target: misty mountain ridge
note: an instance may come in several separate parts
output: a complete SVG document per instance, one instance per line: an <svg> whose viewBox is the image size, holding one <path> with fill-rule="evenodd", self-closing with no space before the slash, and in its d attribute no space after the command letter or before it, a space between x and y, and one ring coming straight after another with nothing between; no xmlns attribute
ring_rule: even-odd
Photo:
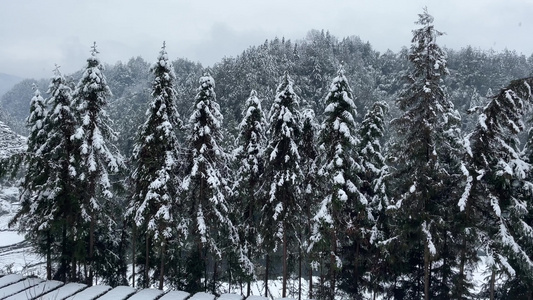
<svg viewBox="0 0 533 300"><path fill-rule="evenodd" d="M279 77L286 71L292 76L296 87L306 106L312 107L320 120L324 110L323 101L331 81L342 63L355 95L359 117L363 116L367 108L377 101L385 101L393 104L402 85L402 74L407 68L407 47L398 52L388 51L381 53L372 48L371 43L363 41L357 36L338 38L324 31L312 30L303 39L295 41L277 37L262 44L249 47L236 57L226 57L209 68L181 57L172 61L177 80L178 111L185 119L189 115L200 76L206 71L210 72L216 82L216 92L224 118L223 126L230 133L235 133L235 125L240 122L243 104L252 89L256 90L265 108L270 106ZM500 52L480 50L469 46L459 50L446 50L450 74L445 80L449 97L462 114L476 102L507 84L510 80L529 76L533 67L533 56L527 57L514 51L507 50ZM150 97L149 90L152 79L149 70L152 61L156 56L158 46L154 44L154 58L135 57L123 62L119 61L114 64L107 64L104 73L113 94L106 109L114 121L115 129L120 133L118 143L121 151L127 155L131 151L132 143L138 125L144 123L144 116ZM0 119L19 134L26 135L25 120L29 113L30 101L33 95L32 84L36 84L45 98L50 79L21 79L0 97L0 109L5 112ZM73 88L81 75L80 71L67 76ZM465 114L465 127L470 127L473 118Z"/></svg>
<svg viewBox="0 0 533 300"><path fill-rule="evenodd" d="M2 96L14 86L18 83L24 79L13 75L2 73L0 73L0 97Z"/></svg>

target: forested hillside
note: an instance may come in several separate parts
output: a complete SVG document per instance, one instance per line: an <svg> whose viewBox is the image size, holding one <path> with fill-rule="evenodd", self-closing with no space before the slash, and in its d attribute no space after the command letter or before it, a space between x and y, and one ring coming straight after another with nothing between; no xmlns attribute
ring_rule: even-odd
<svg viewBox="0 0 533 300"><path fill-rule="evenodd" d="M314 30L309 32L305 39L294 41L275 38L257 46L252 46L236 57L227 57L209 69L217 82L216 91L225 120L223 126L231 133L236 134L236 124L240 122L243 105L251 90L256 90L265 107L270 107L279 77L286 71L290 73L305 104L312 107L320 120L324 107L324 101L330 82L342 62L358 103L358 117L362 117L365 111L376 101L395 102L396 94L402 85L401 74L408 68L407 57L407 48L398 53L390 52L380 53L374 50L369 42L363 42L356 36L341 38L335 37L326 32ZM444 83L451 100L462 115L467 127L471 129L473 120L465 114L468 108L482 102L513 79L530 76L533 71L533 58L511 51L496 52L468 47L458 50L446 49L449 74ZM150 91L149 58L135 57L128 61L106 66L105 72L112 94L108 110L116 130L120 131L119 144L123 154L131 153L131 141L137 126L143 122ZM29 113L29 103L32 96L32 84L36 83L43 93L47 90L48 79L22 81L0 98L0 109L8 113L2 120L20 134L27 135L23 122ZM176 59L172 61L176 75L178 109L181 115L188 115L191 110L198 78L204 70L203 66L185 59ZM68 76L73 83L82 75L78 73Z"/></svg>
<svg viewBox="0 0 533 300"><path fill-rule="evenodd" d="M142 287L175 288L189 292L208 291L217 294L236 289L249 296L252 283L264 283L261 293L268 297L274 280L280 280L282 296L315 299L364 299L372 296L394 299L530 299L533 295L532 162L532 136L527 136L532 95L533 58L510 51L497 52L466 47L457 51L438 47L439 32L433 26L433 18L424 11L419 17L411 45L400 52L378 52L357 37L339 38L315 29L299 42L276 38L251 47L208 68L185 59L170 59L165 43L153 60L139 57L105 66L99 61L96 43L83 71L65 77L57 67L49 80L24 80L0 98L1 120L28 138L28 150L24 153L21 189L21 210L12 221L46 262L47 279L91 283L103 281L110 285L131 284ZM473 275L481 267L488 275L482 283L474 282Z"/></svg>

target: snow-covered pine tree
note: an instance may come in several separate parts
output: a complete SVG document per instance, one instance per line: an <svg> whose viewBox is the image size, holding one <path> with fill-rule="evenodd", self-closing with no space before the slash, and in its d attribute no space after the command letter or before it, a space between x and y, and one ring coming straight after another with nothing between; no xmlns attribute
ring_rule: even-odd
<svg viewBox="0 0 533 300"><path fill-rule="evenodd" d="M521 206L515 206L516 213L522 218L518 219L526 223L516 232L521 236L527 238L519 238L518 241L523 250L529 258L533 260L533 240L531 237L532 232L528 229L526 225L531 227L533 223L533 203L531 199L533 192L533 187L531 184L533 181L533 150L533 128L530 127L526 144L521 154L521 158L525 162L529 164L525 179L525 181L519 180L515 180L513 184L513 190L520 202L526 205L525 207ZM530 267L523 263L523 258L514 256L510 258L510 264L516 272L514 276L507 276L503 282L500 291L506 299L526 299L533 298L533 273ZM531 98L526 95L521 95L525 101L528 97L531 102ZM530 118L529 122L533 121Z"/></svg>
<svg viewBox="0 0 533 300"><path fill-rule="evenodd" d="M146 288L150 287L151 283L159 279L159 288L162 289L166 272L165 268L166 262L169 258L165 257L170 239L178 239L173 241L180 245L184 240L187 232L176 232L185 225L178 222L182 219L177 216L184 209L179 205L178 196L180 183L179 170L181 166L179 153L180 147L176 134L182 125L176 107L176 92L174 86L176 78L172 65L168 58L164 43L157 60L150 69L154 77L152 85L152 99L146 112L147 119L139 129L137 140L133 153L132 161L135 167L131 177L134 193L127 212L133 219L136 229L133 238L139 247L135 247L134 252L140 252L138 256L145 259L140 262L134 261L134 264L140 264L144 268L139 282ZM150 257L156 257L160 262L160 266L155 266ZM150 278L153 270L160 274L158 279Z"/></svg>
<svg viewBox="0 0 533 300"><path fill-rule="evenodd" d="M20 196L21 208L11 221L12 225L17 225L19 231L25 234L25 237L35 249L37 253L42 254L46 259L47 278L51 280L51 272L52 262L51 253L52 241L51 237L52 231L49 221L53 203L49 201L48 196L50 192L46 184L49 176L49 167L50 162L45 155L47 151L44 147L47 137L46 126L47 110L46 103L36 85L33 85L34 95L30 102L30 114L26 121L26 125L29 131L27 142L27 149L22 162L27 170L21 183L21 191Z"/></svg>
<svg viewBox="0 0 533 300"><path fill-rule="evenodd" d="M373 104L364 117L358 130L360 139L357 152L359 153L361 170L359 174L362 184L360 188L361 192L369 202L367 209L367 216L372 224L372 228L368 236L368 242L360 259L361 271L367 272L364 276L368 276L369 280L364 283L366 289L375 293L382 291L391 278L387 276L386 249L379 244L390 237L390 224L389 216L386 211L390 204L388 196L388 182L390 173L382 146L382 140L386 133L385 119L388 108L387 103L378 101ZM355 267L349 259L343 270L341 278L340 288L349 292L357 289L352 278Z"/></svg>
<svg viewBox="0 0 533 300"><path fill-rule="evenodd" d="M412 67L406 77L406 82L396 103L403 114L391 122L398 133L393 149L395 160L395 169L393 173L396 204L397 209L395 224L397 241L395 253L399 255L396 269L406 280L397 282L396 290L413 299L447 297L444 291L430 291L435 287L450 287L451 269L436 271L434 267L441 264L447 268L453 268L454 253L450 253L452 245L449 237L453 236L450 226L451 219L455 214L455 197L458 198L455 180L460 172L459 167L460 144L460 116L448 98L442 84L443 77L448 74L445 52L437 44L435 39L442 34L433 27L433 17L424 9L417 22L421 27L413 31L412 45L408 57Z"/></svg>
<svg viewBox="0 0 533 300"><path fill-rule="evenodd" d="M235 162L238 166L234 183L234 189L236 202L235 209L237 216L234 221L239 226L240 245L243 249L243 253L250 259L254 259L258 256L259 246L258 235L261 203L258 191L261 186L261 179L264 169L264 155L266 139L265 132L267 128L266 118L262 109L261 102L257 95L256 91L252 90L249 97L245 103L245 107L243 111L243 118L239 126L239 134L237 140L237 147L234 151L234 158ZM246 296L250 295L251 282L254 274L254 266L252 264L250 268L244 269L244 274L248 284L247 289Z"/></svg>
<svg viewBox="0 0 533 300"><path fill-rule="evenodd" d="M229 157L220 145L222 139L221 128L223 117L216 99L214 79L207 73L200 77L198 92L195 98L195 104L189 120L189 132L187 150L186 172L182 185L184 191L183 206L187 211L187 221L189 236L189 247L190 251L187 265L189 276L186 285L187 291L194 292L210 288L212 292L216 294L216 283L219 264L223 254L235 249L238 244L238 230L231 221L228 201L229 185L227 176ZM214 262L211 279L207 273L207 261ZM206 286L212 278L213 287Z"/></svg>
<svg viewBox="0 0 533 300"><path fill-rule="evenodd" d="M49 162L55 162L49 167L47 186L51 193L47 196L53 205L49 211L53 213L49 217L51 223L50 227L58 231L51 236L55 246L51 248L53 259L58 268L53 278L65 281L74 281L76 276L72 271L76 268L70 264L76 261L74 250L78 248L74 239L75 226L80 218L78 201L79 181L77 181L77 173L74 156L76 152L76 145L71 139L76 127L76 120L71 108L72 97L70 85L57 66L47 92L50 96L46 102L50 109L46 122L47 131L46 150L46 156ZM35 208L39 215L46 210ZM47 219L43 215L38 218Z"/></svg>
<svg viewBox="0 0 533 300"><path fill-rule="evenodd" d="M467 137L468 160L463 168L466 179L465 190L458 204L463 216L465 233L461 236L462 246L460 256L461 263L460 270L469 264L475 263L479 258L475 249L480 249L485 253L487 266L491 275L489 286L490 299L494 299L496 288L496 273L502 273L512 280L517 279L521 282L530 282L533 271L532 254L533 229L531 225L531 193L533 185L530 178L531 165L524 160L518 148L519 142L517 136L524 128L522 117L526 110L527 102L532 100L533 77L514 81L508 86L492 97L486 106L479 108L478 123L474 132ZM465 270L459 276L466 277ZM526 148L525 154L531 151ZM528 291L531 296L530 285Z"/></svg>
<svg viewBox="0 0 533 300"><path fill-rule="evenodd" d="M304 262L308 271L307 278L309 284L307 298L313 299L313 270L310 263L313 261L312 253L307 252L312 229L312 218L320 200L319 195L318 173L317 162L318 155L317 136L319 129L314 110L310 107L303 109L301 113L302 125L302 133L299 145L299 150L301 158L301 166L303 175L302 184L303 199L302 208L302 212L299 222L300 226L298 238L299 242L298 269L299 287L298 289L299 293L298 298L301 299L301 280L304 276L302 272Z"/></svg>
<svg viewBox="0 0 533 300"><path fill-rule="evenodd" d="M313 217L313 230L309 250L314 252L320 259L321 268L327 271L327 276L317 295L326 299L333 299L336 294L338 275L343 265L343 260L350 257L356 259L357 248L361 247L365 232L369 229L367 213L368 201L360 191L361 180L358 176L361 170L358 154L356 148L359 143L355 118L357 113L352 91L344 74L344 69L341 65L336 76L332 81L325 102L324 118L319 135L319 148L320 154L318 174L321 180L322 188L321 200ZM353 281L359 281L362 274L354 274ZM362 293L358 291L354 294Z"/></svg>
<svg viewBox="0 0 533 300"><path fill-rule="evenodd" d="M294 92L293 81L286 72L282 77L276 91L276 95L269 114L269 128L268 133L269 139L265 154L265 171L263 177L263 181L265 196L264 204L261 210L262 215L261 224L262 247L266 255L266 267L265 278L268 279L269 273L269 256L281 245L282 251L282 298L287 296L287 288L289 251L295 249L296 245L299 217L302 213L302 207L301 198L302 194L300 185L303 174L300 165L299 143L301 136L301 123L299 109L300 97ZM268 294L268 285L266 281L265 294Z"/></svg>
<svg viewBox="0 0 533 300"><path fill-rule="evenodd" d="M80 203L81 217L78 238L85 240L87 244L85 262L87 269L87 276L86 281L89 285L93 284L95 270L104 271L100 269L108 267L106 259L114 257L110 253L111 249L97 246L108 245L107 240L113 240L114 229L118 225L114 216L110 215L110 211L117 206L113 201L112 185L110 175L118 172L123 166L123 161L117 149L112 143L116 138L116 134L110 126L110 120L105 110L106 105L111 93L103 73L104 68L97 56L96 42L91 49L91 55L87 60L87 65L73 93L73 108L78 119L78 126L71 139L80 144L77 150L78 178L83 185ZM105 275L100 272L100 276Z"/></svg>

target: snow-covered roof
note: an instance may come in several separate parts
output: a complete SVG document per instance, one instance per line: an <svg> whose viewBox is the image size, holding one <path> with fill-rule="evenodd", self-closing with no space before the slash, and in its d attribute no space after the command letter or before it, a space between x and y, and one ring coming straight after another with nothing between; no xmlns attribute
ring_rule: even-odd
<svg viewBox="0 0 533 300"><path fill-rule="evenodd" d="M96 299L101 300L110 299L115 300L128 299L138 299L149 300L162 299L183 300L187 299L192 300L235 300L240 299L245 300L249 299L252 300L267 299L267 298L256 296L251 296L247 298L236 294L224 294L219 297L208 293L201 292L194 294L190 298L188 293L181 291L163 291L152 289L140 289L138 290L128 286L121 286L113 288L103 285L99 285L90 287L84 284L78 283L64 283L57 281L46 281L32 277L27 277L17 274L11 274L0 277L0 295L6 299L18 300L37 299L72 300L70 299L83 300Z"/></svg>

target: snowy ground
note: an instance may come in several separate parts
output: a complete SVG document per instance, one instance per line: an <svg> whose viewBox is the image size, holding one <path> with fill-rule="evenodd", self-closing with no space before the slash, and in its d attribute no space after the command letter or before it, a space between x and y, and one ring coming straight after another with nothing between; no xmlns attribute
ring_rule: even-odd
<svg viewBox="0 0 533 300"><path fill-rule="evenodd" d="M3 186L0 190L0 274L16 273L24 275L35 275L41 278L45 277L45 266L42 259L32 251L26 242L24 242L24 237L13 229L8 227L8 223L19 209L18 201L18 188L11 186Z"/></svg>

